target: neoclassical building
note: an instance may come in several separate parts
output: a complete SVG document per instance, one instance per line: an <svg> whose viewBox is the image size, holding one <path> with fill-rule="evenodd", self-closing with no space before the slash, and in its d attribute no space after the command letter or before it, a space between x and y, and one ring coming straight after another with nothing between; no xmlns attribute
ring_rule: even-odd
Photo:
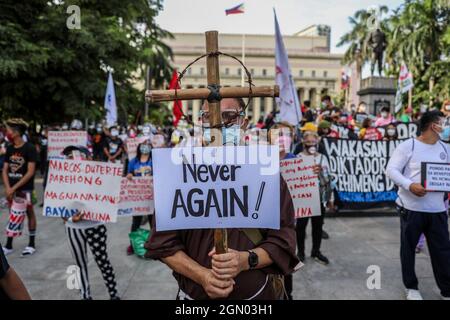
<svg viewBox="0 0 450 320"><path fill-rule="evenodd" d="M300 101L310 100L313 106L317 106L320 102L320 96L327 94L332 95L337 94L340 89L341 67L342 54L330 54L330 27L322 25L314 25L290 36L284 36L284 42L288 52L291 69ZM245 35L245 65L252 74L254 84L258 86L275 84L275 42L274 35ZM174 38L165 42L173 49L175 67L180 71L199 56L205 53L205 38L203 33L175 33ZM242 70L239 64L231 58L221 56L220 61L221 86L241 86ZM190 68L182 80L182 88L206 87L206 60L201 60ZM219 50L242 59L243 36L238 34L219 34ZM252 117L252 121L256 121L260 116L264 116L275 108L275 101L270 98L255 98L247 111L247 115ZM202 101L184 101L183 106L185 113L192 116L193 120L197 120Z"/></svg>

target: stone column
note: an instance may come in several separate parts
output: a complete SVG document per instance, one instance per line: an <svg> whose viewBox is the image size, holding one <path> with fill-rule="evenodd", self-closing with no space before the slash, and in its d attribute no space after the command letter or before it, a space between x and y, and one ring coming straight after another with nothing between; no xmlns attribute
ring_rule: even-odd
<svg viewBox="0 0 450 320"><path fill-rule="evenodd" d="M193 122L196 124L198 123L198 119L200 115L201 100L196 99L198 100L193 100L193 104L192 117Z"/></svg>
<svg viewBox="0 0 450 320"><path fill-rule="evenodd" d="M257 123L258 120L261 115L261 98L257 97L252 99L254 100L252 101L253 105L253 123Z"/></svg>
<svg viewBox="0 0 450 320"><path fill-rule="evenodd" d="M273 98L269 97L265 98L264 99L264 110L265 116L271 112L273 108Z"/></svg>

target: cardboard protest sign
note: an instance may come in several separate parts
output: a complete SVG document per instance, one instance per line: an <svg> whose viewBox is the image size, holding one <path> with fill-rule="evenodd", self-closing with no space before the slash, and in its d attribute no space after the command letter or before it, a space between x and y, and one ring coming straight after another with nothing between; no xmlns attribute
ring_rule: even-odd
<svg viewBox="0 0 450 320"><path fill-rule="evenodd" d="M73 145L76 146L82 146L87 147L87 131L48 131L48 159L62 158L61 154L65 147Z"/></svg>
<svg viewBox="0 0 450 320"><path fill-rule="evenodd" d="M421 164L421 180L422 184L427 191L434 192L450 192L450 164L446 163L428 163L426 162Z"/></svg>
<svg viewBox="0 0 450 320"><path fill-rule="evenodd" d="M132 138L128 138L126 139L126 143L127 149L128 159L131 160L135 158L137 154L137 149L139 144L143 143L145 141L150 139L150 137L146 136L141 136L143 137Z"/></svg>
<svg viewBox="0 0 450 320"><path fill-rule="evenodd" d="M280 171L287 184L293 202L296 218L303 218L321 215L319 180L317 175L312 171L315 164L313 156L302 156L294 159L282 160L280 163Z"/></svg>
<svg viewBox="0 0 450 320"><path fill-rule="evenodd" d="M154 189L156 224L157 231L190 229L231 228L260 228L279 229L280 221L280 199L279 154L278 146L229 146L203 148L199 147L164 149L153 149Z"/></svg>
<svg viewBox="0 0 450 320"><path fill-rule="evenodd" d="M123 166L119 164L89 161L65 160L52 159L49 163L49 170L46 189L44 195L44 207L43 212L44 216L59 217L68 218L78 213L84 214L84 220L89 220L107 222L116 222L120 195L120 187L123 170Z"/></svg>
<svg viewBox="0 0 450 320"><path fill-rule="evenodd" d="M154 210L153 185L153 177L134 177L131 181L126 178L122 178L121 184L120 199L118 212L118 216L137 216L153 214Z"/></svg>
<svg viewBox="0 0 450 320"><path fill-rule="evenodd" d="M323 140L325 151L329 161L330 169L330 173L334 178L339 198L347 209L361 209L384 206L393 204L397 197L394 183L385 174L387 164L396 146L403 141L378 141L335 139L324 138Z"/></svg>

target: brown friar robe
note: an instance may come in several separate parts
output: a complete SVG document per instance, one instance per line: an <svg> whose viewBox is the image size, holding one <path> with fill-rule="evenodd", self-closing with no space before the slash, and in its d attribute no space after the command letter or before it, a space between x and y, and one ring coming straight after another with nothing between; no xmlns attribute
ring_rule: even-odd
<svg viewBox="0 0 450 320"><path fill-rule="evenodd" d="M292 274L299 261L295 253L296 247L296 242L294 209L291 197L285 181L280 176L280 230L261 230L264 239L257 246L267 251L274 263L270 266L263 269L243 271L235 278L234 289L228 298L240 300L252 298L257 299L276 299L271 282L266 284L267 274L274 274L285 275ZM182 250L190 257L204 267L211 268L211 258L207 256L214 246L214 229L203 229L156 232L155 227L155 221L153 221L152 235L145 245L147 250L146 257L157 260L174 255L177 251ZM194 300L209 299L202 286L183 275L173 272L181 290ZM241 229L228 229L228 247L235 250L244 251L256 248L253 243ZM263 288L262 292L255 296Z"/></svg>

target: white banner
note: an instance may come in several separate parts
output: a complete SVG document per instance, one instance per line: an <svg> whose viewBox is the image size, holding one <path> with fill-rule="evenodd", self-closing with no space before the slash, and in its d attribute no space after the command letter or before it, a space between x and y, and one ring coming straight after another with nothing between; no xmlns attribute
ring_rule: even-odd
<svg viewBox="0 0 450 320"><path fill-rule="evenodd" d="M61 154L64 149L68 146L82 146L87 147L87 131L48 131L48 159L63 158Z"/></svg>
<svg viewBox="0 0 450 320"><path fill-rule="evenodd" d="M49 171L47 181L47 186L44 195L44 207L43 212L44 216L59 217L69 218L75 214L79 213L83 214L85 220L89 220L107 222L116 222L120 195L120 188L123 170L123 166L119 164L89 161L65 160L59 160L55 159L49 161Z"/></svg>
<svg viewBox="0 0 450 320"><path fill-rule="evenodd" d="M295 218L304 218L321 215L319 180L317 175L312 171L315 164L313 156L299 156L298 158L280 161L280 171L288 186L292 199L295 211Z"/></svg>
<svg viewBox="0 0 450 320"><path fill-rule="evenodd" d="M279 229L280 221L280 196L279 153L278 146L231 146L227 147L189 148L153 149L154 188L156 223L157 231L188 229L232 228L262 228Z"/></svg>
<svg viewBox="0 0 450 320"><path fill-rule="evenodd" d="M153 214L154 210L153 183L153 177L134 177L131 181L126 178L122 178L118 216L137 216Z"/></svg>
<svg viewBox="0 0 450 320"><path fill-rule="evenodd" d="M403 94L407 92L414 87L413 79L413 75L409 71L405 63L402 63L399 78L399 88L402 94Z"/></svg>

